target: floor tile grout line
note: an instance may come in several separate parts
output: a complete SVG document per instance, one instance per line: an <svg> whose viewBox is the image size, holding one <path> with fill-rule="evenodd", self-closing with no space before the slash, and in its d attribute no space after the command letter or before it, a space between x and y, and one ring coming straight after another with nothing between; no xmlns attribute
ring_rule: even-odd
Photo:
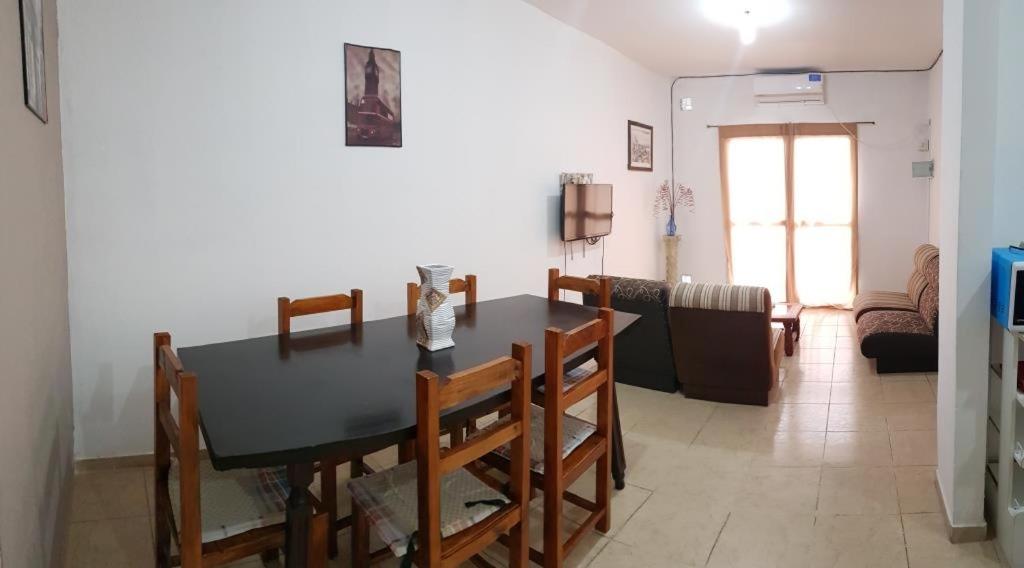
<svg viewBox="0 0 1024 568"><path fill-rule="evenodd" d="M710 421L713 416L718 412L721 407L716 405L708 416L694 435L689 441L686 446L688 450L693 444Z"/></svg>
<svg viewBox="0 0 1024 568"><path fill-rule="evenodd" d="M593 554L580 568L586 568L595 562L597 558L606 547L611 543L612 539L610 537L606 537L602 539L602 543Z"/></svg>
<svg viewBox="0 0 1024 568"><path fill-rule="evenodd" d="M910 564L909 559L909 546L907 541L906 530L903 518L904 514L902 511L902 505L899 500L899 492L898 483L896 484L897 498L897 503L899 511L899 519L904 545L904 551L906 559L906 563L909 568ZM894 484L895 482L895 468L894 470Z"/></svg>
<svg viewBox="0 0 1024 568"><path fill-rule="evenodd" d="M711 558L725 528L728 522L731 517L731 510L726 516L726 517L716 536L715 540L709 552L707 557L704 562L705 566L709 563Z"/></svg>
<svg viewBox="0 0 1024 568"><path fill-rule="evenodd" d="M819 475L818 490L816 494L815 511L815 515L817 515L819 510L821 496L821 492L823 479L824 464L818 467L819 471Z"/></svg>
<svg viewBox="0 0 1024 568"><path fill-rule="evenodd" d="M654 490L648 490L649 494L644 500L623 523L615 533L614 536L607 536L608 540L613 540L625 546L632 546L617 539L618 535L625 529L628 524L647 503L654 495Z"/></svg>

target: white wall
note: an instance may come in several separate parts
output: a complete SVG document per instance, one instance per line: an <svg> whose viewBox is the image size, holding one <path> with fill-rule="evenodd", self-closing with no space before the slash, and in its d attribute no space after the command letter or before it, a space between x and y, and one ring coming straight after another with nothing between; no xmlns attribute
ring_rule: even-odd
<svg viewBox="0 0 1024 568"><path fill-rule="evenodd" d="M1004 247L1024 240L1024 223L1020 222L1024 210L1024 122L1024 108L1021 104L1021 95L1024 91L1024 60L1020 56L1024 51L1024 36L1019 30L1024 21L1024 2L1003 0L1000 4L999 24L998 93L996 132L993 241L993 246Z"/></svg>
<svg viewBox="0 0 1024 568"><path fill-rule="evenodd" d="M479 275L481 300L525 292L544 293L547 266L562 266L562 243L557 239L558 176L561 171L588 171L615 185L615 227L607 245L607 272L651 277L660 274L659 227L650 216L655 186L668 175L668 79L644 69L610 48L518 0L405 2L311 1L298 5L268 0L242 2L62 1L64 133L77 456L82 458L143 453L151 450L151 332L168 329L179 346L275 333L275 297L320 294L360 287L365 290L367 319L393 316L404 311L404 282L416 279L414 264L440 261ZM343 48L345 42L393 48L402 51L404 149L344 147ZM631 118L655 127L655 173L628 172L625 167L626 121ZM583 262L578 244L569 272L583 274L600 270L600 248L590 248Z"/></svg>
<svg viewBox="0 0 1024 568"><path fill-rule="evenodd" d="M72 396L68 321L64 197L61 160L61 125L56 5L52 0L43 1L49 123L44 124L23 104L22 59L17 2L6 3L0 23L0 109L0 339L0 543L3 565L10 568L25 567L61 566L72 474Z"/></svg>
<svg viewBox="0 0 1024 568"><path fill-rule="evenodd" d="M744 77L678 80L674 92L676 181L694 187L698 213L684 215L679 223L682 236L679 270L701 280L726 281L717 129L705 127L709 124L750 124L800 122L876 121L876 125L859 126L859 183L860 289L904 290L909 273L913 249L929 239L928 180L911 178L911 161L927 159L928 154L918 151L921 140L926 139L929 114L928 74L924 72L887 73L828 74L826 78L826 106L759 106L753 101L753 77ZM681 97L692 97L695 110L680 112L678 102Z"/></svg>
<svg viewBox="0 0 1024 568"><path fill-rule="evenodd" d="M929 242L940 247L940 225L942 169L941 149L942 143L942 105L943 63L941 57L929 73L929 96L928 94L930 125L930 155L934 163L934 174L929 183Z"/></svg>
<svg viewBox="0 0 1024 568"><path fill-rule="evenodd" d="M999 50L999 4L945 0L943 23L944 62L942 82L942 164L940 215L942 252L940 259L939 378L937 397L937 477L949 525L957 530L986 527L983 508L984 488L986 398L989 337L990 262L993 237L993 163L995 152L997 85Z"/></svg>
<svg viewBox="0 0 1024 568"><path fill-rule="evenodd" d="M963 0L944 1L944 65L942 81L942 128L941 235L940 329L947 330L940 335L940 373L938 395L938 481L952 527L983 526L984 442L986 413L985 396L989 343L990 269L991 247L1002 247L1024 239L1020 216L1024 208L1021 156L1024 152L1024 114L1018 101L1024 84L1024 65L1019 56L1024 50L1024 38L1018 32L1024 17L1024 5L1014 0L1002 0L997 3L968 3Z"/></svg>

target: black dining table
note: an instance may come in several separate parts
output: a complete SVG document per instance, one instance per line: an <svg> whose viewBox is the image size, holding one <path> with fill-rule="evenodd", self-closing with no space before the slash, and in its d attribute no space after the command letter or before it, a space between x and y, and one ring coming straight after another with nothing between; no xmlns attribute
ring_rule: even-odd
<svg viewBox="0 0 1024 568"><path fill-rule="evenodd" d="M416 435L415 373L427 369L444 376L510 353L513 341L525 341L534 346L531 374L536 385L542 383L544 374L544 330L549 327L570 330L596 317L596 308L526 294L456 307L455 347L430 353L416 344L415 316L407 315L355 324L178 349L184 367L197 374L200 422L212 466L217 470L287 466L290 492L286 510L286 567L306 566L306 543L312 511L306 492L314 477L314 463L324 459L344 460L396 445L407 448ZM506 388L451 409L442 417L442 426L453 426L497 408L509 399ZM625 467L616 403L613 436L613 478L621 489ZM615 312L614 329L616 335L640 319L635 313ZM569 365L584 361L590 355L590 346L571 356Z"/></svg>

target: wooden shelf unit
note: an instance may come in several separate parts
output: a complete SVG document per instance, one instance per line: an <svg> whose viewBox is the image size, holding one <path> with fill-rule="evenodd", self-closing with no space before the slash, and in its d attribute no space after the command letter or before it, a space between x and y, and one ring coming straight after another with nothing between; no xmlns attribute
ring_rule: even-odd
<svg viewBox="0 0 1024 568"><path fill-rule="evenodd" d="M993 318L991 326L990 356L986 460L986 482L985 491L986 511L989 522L995 524L997 540L1003 556L1011 566L1024 568L1024 469L1021 465L1024 461L1024 395L1017 392L1017 375L1018 361L1024 360L1024 335L1006 330Z"/></svg>

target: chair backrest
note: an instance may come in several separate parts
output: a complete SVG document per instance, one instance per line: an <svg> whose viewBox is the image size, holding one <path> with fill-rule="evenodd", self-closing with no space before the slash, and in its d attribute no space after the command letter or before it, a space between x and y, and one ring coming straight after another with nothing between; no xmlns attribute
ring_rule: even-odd
<svg viewBox="0 0 1024 568"><path fill-rule="evenodd" d="M599 395L599 406L603 394L611 392L613 363L612 362L614 331L613 319L614 311L608 308L599 308L597 318L568 331L552 327L545 330L545 375L544 406L547 411L545 416L559 417L564 410L595 392ZM587 377L578 381L568 390L563 389L565 365L568 359L594 343L597 344L596 358L597 366ZM561 436L556 436L551 440L562 440Z"/></svg>
<svg viewBox="0 0 1024 568"><path fill-rule="evenodd" d="M529 509L530 403L532 352L530 344L514 343L511 354L451 375L444 381L431 371L417 372L417 428L418 522L420 566L441 566L444 554L444 565L457 565L466 561L496 539L498 534L519 523L525 524ZM450 537L460 543L448 552L442 550L441 527L441 480L444 475L470 464L505 444L511 445L510 476L506 489L511 502L491 515L486 521ZM449 449L442 450L440 446L440 416L445 410L500 388L511 385L510 419L497 422L466 441Z"/></svg>
<svg viewBox="0 0 1024 568"><path fill-rule="evenodd" d="M565 275L561 276L558 268L549 268L548 273L548 299L552 301L559 301L559 291L564 290L574 291L584 294L591 294L597 296L598 300L597 305L604 308L611 307L611 278L604 276L597 278L587 278Z"/></svg>
<svg viewBox="0 0 1024 568"><path fill-rule="evenodd" d="M463 278L454 278L449 281L449 294L461 293L465 293L465 305L475 305L477 298L477 279L476 275L468 274ZM412 282L407 283L407 315L416 315L417 304L420 297L420 285Z"/></svg>
<svg viewBox="0 0 1024 568"><path fill-rule="evenodd" d="M351 324L360 324L363 320L363 294L361 289L352 289L349 294L340 294L291 300L286 297L278 297L278 334L290 334L290 324L291 318L295 317L325 313L334 311L351 310Z"/></svg>
<svg viewBox="0 0 1024 568"><path fill-rule="evenodd" d="M184 370L180 361L172 349L170 333L162 332L154 334L154 446L156 477L155 498L166 506L156 508L159 515L173 515L170 505L169 483L172 448L179 464L180 512L177 524L179 535L179 548L182 566L199 566L202 556L202 533L200 505L199 443L197 384L195 375ZM177 417L171 410L171 392L178 398ZM168 547L158 546L157 555L170 555ZM157 523L170 522L170 518L157 518ZM156 564L162 565L159 557Z"/></svg>

